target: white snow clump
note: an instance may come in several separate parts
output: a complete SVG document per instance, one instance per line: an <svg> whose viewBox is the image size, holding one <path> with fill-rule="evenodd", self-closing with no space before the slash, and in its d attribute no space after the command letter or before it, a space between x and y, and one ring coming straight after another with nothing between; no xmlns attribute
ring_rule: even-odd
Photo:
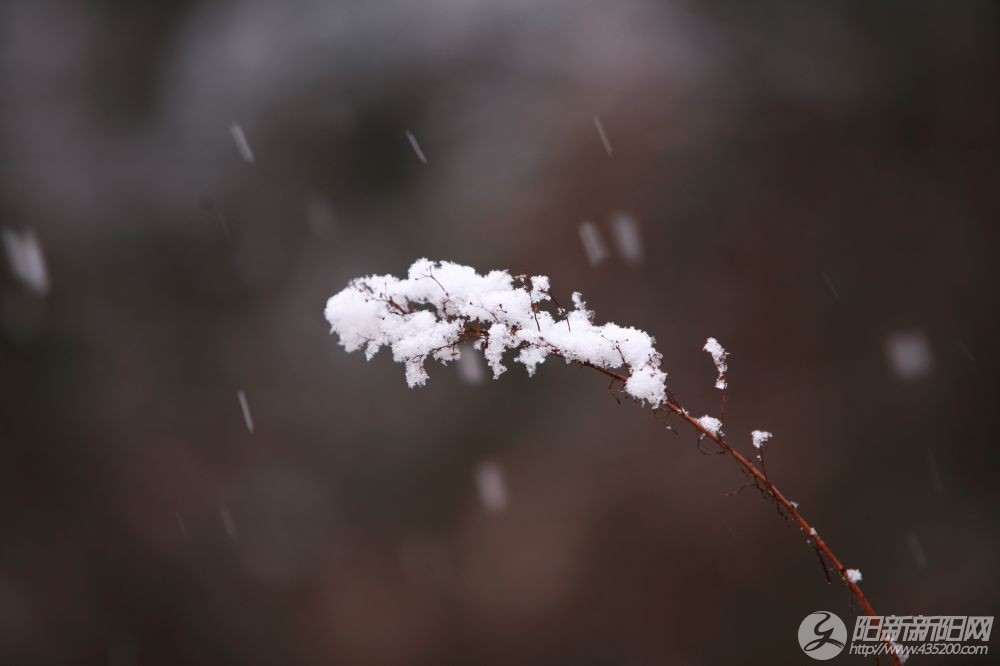
<svg viewBox="0 0 1000 666"><path fill-rule="evenodd" d="M697 419L698 424L706 431L714 436L718 437L722 435L722 422L717 418L706 415Z"/></svg>
<svg viewBox="0 0 1000 666"><path fill-rule="evenodd" d="M660 368L662 358L648 332L611 323L596 325L579 292L571 296L576 309L554 315L539 305L549 299L549 279L544 276L514 276L498 269L481 276L473 268L450 262L421 259L412 264L405 279L383 274L357 278L326 302L325 316L347 352L363 349L369 361L382 347L390 347L394 361L404 364L409 387L423 386L428 378L424 365L429 356L443 363L460 358L459 342L472 341L482 351L496 379L505 372L504 353L517 350L514 362L524 364L530 376L551 355L605 369L624 367L629 371L624 390L635 399L656 408L666 400L666 374Z"/></svg>
<svg viewBox="0 0 1000 666"><path fill-rule="evenodd" d="M715 388L722 390L727 389L727 382L726 378L727 368L727 360L728 353L714 337L709 337L704 345L703 350L709 353L712 357L718 373L718 377L715 384Z"/></svg>
<svg viewBox="0 0 1000 666"><path fill-rule="evenodd" d="M762 448L764 444L770 440L774 436L769 431L753 430L751 434L752 438L753 446L758 449Z"/></svg>

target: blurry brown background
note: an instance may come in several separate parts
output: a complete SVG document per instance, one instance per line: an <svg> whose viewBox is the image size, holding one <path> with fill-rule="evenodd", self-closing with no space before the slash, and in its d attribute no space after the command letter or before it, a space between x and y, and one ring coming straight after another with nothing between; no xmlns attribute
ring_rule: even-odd
<svg viewBox="0 0 1000 666"><path fill-rule="evenodd" d="M699 454L693 433L670 434L634 404L617 405L600 376L549 361L532 381L516 366L497 383L434 364L426 389L407 390L400 365L343 353L322 317L324 301L355 275L402 271L419 256L550 276L558 299L580 289L600 319L635 325L656 334L674 390L694 413L715 413L714 367L700 346L713 334L732 352L726 432L746 450L753 427L772 430L768 469L850 566L859 567L876 610L888 614L998 614L996 381L1000 10L989 2L483 2L201 2L149 3L9 0L0 6L0 227L35 230L52 286L44 295L26 288L3 261L0 306L0 663L11 664L622 664L806 663L795 638L799 621L815 609L855 615L843 584L827 585L814 555L753 490L729 497L743 481L729 460ZM611 220L623 213L635 220L642 237L642 261L625 261L613 243ZM611 256L592 267L577 232L584 219L597 223ZM485 469L500 473L501 511L479 496ZM238 123L256 159L243 161L229 131ZM237 395L243 390L255 425L248 432ZM614 151L609 157L594 126L597 116ZM428 160L422 165L406 137L411 130Z"/></svg>

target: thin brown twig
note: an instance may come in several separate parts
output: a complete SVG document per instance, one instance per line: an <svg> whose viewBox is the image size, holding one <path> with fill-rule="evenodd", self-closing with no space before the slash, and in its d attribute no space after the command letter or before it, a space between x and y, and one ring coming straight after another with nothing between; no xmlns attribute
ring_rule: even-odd
<svg viewBox="0 0 1000 666"><path fill-rule="evenodd" d="M859 585L848 577L847 569L831 548L799 511L795 503L788 499L763 471L756 466L745 456L728 444L723 437L706 428L671 396L660 409L665 408L685 421L699 433L701 437L710 439L738 464L743 471L749 475L753 483L759 487L777 503L780 512L793 521L809 538L810 544L820 556L826 558L840 577L845 582L867 616L879 617ZM573 361L579 365L590 368L624 383L628 380L626 376L588 362ZM901 666L903 662L895 652L890 642L886 640L892 663Z"/></svg>

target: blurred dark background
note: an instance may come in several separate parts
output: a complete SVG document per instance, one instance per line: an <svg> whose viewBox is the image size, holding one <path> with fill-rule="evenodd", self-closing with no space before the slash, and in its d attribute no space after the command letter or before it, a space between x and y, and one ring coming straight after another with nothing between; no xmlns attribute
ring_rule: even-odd
<svg viewBox="0 0 1000 666"><path fill-rule="evenodd" d="M499 381L482 380L480 365L434 366L426 389L407 390L399 364L343 353L321 315L325 300L358 274L403 272L418 256L550 276L557 299L580 289L600 320L635 325L656 334L675 393L696 413L717 414L719 397L704 339L714 335L732 352L726 430L732 443L749 450L751 428L772 430L767 468L850 566L860 568L875 608L886 614L997 614L998 582L996 391L1000 10L994 2L484 2L103 2L8 0L0 5L0 217L6 252L0 277L0 663L9 664L622 664L805 663L795 633L805 614L824 608L852 621L857 610L843 584L827 585L815 555L751 489L728 459L700 453L691 431L673 435L633 404L616 404L599 375L549 361L531 381L517 365ZM591 221L608 256L588 257L579 231Z"/></svg>

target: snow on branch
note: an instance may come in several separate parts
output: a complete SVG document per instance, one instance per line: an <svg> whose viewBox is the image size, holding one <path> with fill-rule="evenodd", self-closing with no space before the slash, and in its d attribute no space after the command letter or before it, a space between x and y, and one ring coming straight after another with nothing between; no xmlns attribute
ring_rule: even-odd
<svg viewBox="0 0 1000 666"><path fill-rule="evenodd" d="M712 435L717 437L722 436L722 422L717 418L707 415L697 418L697 421L704 430Z"/></svg>
<svg viewBox="0 0 1000 666"><path fill-rule="evenodd" d="M753 430L751 434L753 446L757 449L761 449L773 436L771 432L758 430Z"/></svg>
<svg viewBox="0 0 1000 666"><path fill-rule="evenodd" d="M709 353L712 357L718 373L715 388L723 390L727 388L727 361L728 353L714 337L709 337L704 345L703 350Z"/></svg>
<svg viewBox="0 0 1000 666"><path fill-rule="evenodd" d="M544 310L542 304L549 299L550 280L544 276L515 276L498 269L481 276L473 268L454 263L420 259L412 264L405 279L383 274L358 278L328 300L324 314L348 353L363 348L369 361L382 347L390 348L394 361L404 364L409 387L423 386L428 378L424 365L429 357L444 363L460 358L459 343L472 341L483 353L496 379L505 372L504 353L517 351L513 361L524 365L530 376L549 356L606 369L625 367L629 373L624 390L635 399L656 408L666 401L666 374L660 368L662 356L654 347L654 338L644 331L611 323L596 325L579 292L573 294L574 309L568 312Z"/></svg>
<svg viewBox="0 0 1000 666"><path fill-rule="evenodd" d="M505 354L524 366L530 376L550 356L593 368L624 384L624 392L639 402L653 406L653 415L676 416L699 432L699 443L705 437L738 464L752 485L777 505L780 514L811 537L806 541L817 553L826 573L828 564L847 583L867 616L878 615L860 588L861 571L846 567L788 497L774 484L764 467L764 450L772 435L768 431L754 430L751 435L759 466L729 444L722 430L726 395L727 351L713 338L708 338L703 349L711 354L719 375L714 386L724 391L719 416L695 417L669 393L654 339L644 331L611 323L597 325L580 292L572 292L573 310L563 310L551 296L548 277L515 275L499 269L480 276L473 268L457 264L420 259L411 266L405 279L383 274L358 278L327 301L325 315L341 344L349 353L363 348L369 361L382 347L390 348L394 361L404 364L407 383L412 387L424 385L428 377L424 365L429 357L444 363L459 359L463 342L482 352L496 379L505 372ZM479 473L479 486L487 510L501 510L506 502L501 471L495 466ZM893 652L892 661L899 666L902 662Z"/></svg>

